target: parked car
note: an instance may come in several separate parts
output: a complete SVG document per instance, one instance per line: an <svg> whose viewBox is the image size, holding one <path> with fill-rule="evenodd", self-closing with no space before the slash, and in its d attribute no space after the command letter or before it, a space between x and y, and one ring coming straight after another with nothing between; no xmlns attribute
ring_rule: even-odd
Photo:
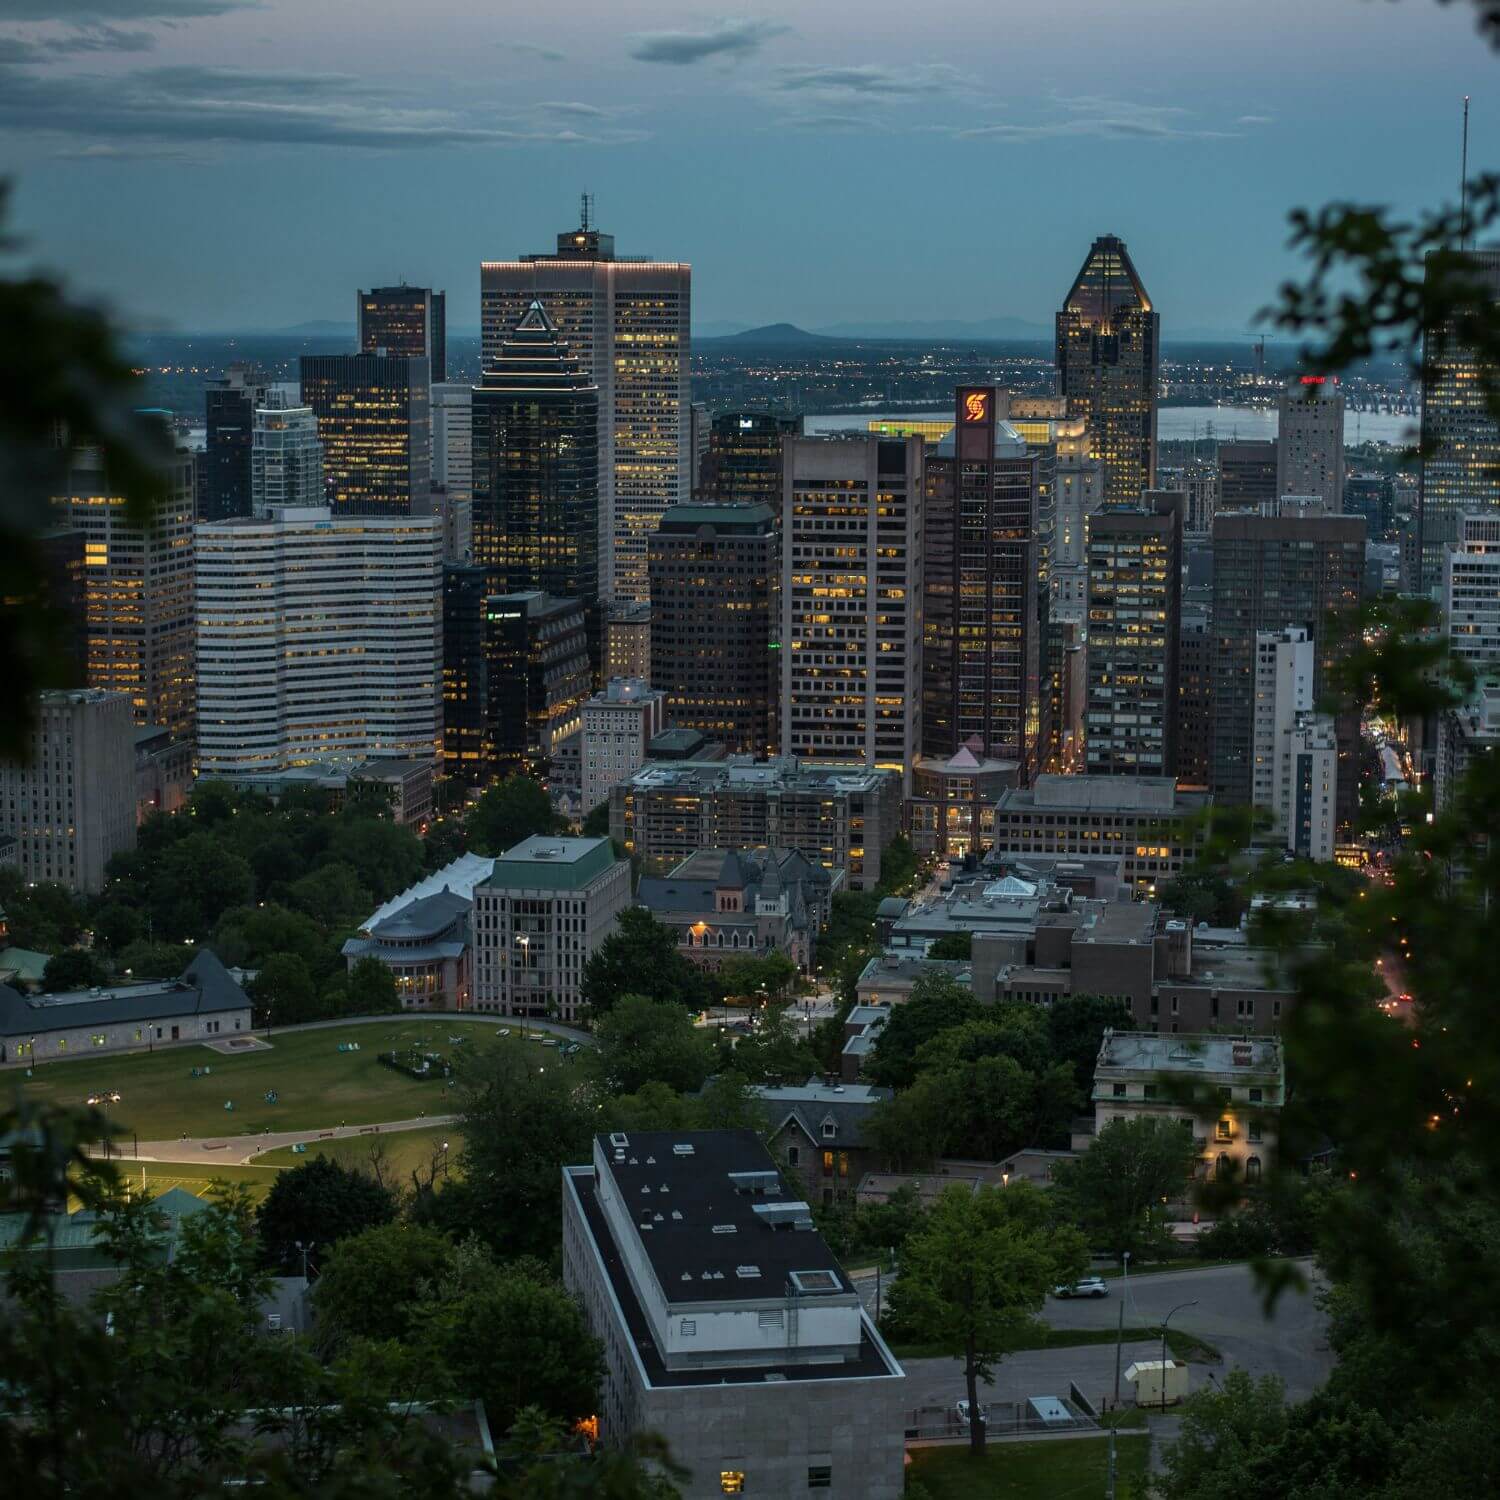
<svg viewBox="0 0 1500 1500"><path fill-rule="evenodd" d="M1101 1277L1091 1276L1070 1284L1061 1284L1053 1288L1052 1296L1062 1299L1077 1297L1104 1297L1108 1295L1108 1285Z"/></svg>
<svg viewBox="0 0 1500 1500"><path fill-rule="evenodd" d="M510 1036L511 1032L509 1028L503 1027L497 1029L496 1033L497 1037L505 1038Z"/></svg>
<svg viewBox="0 0 1500 1500"><path fill-rule="evenodd" d="M954 1408L956 1417L959 1423L967 1427L970 1423L970 1402L965 1398L957 1401ZM982 1407L977 1415L980 1425L987 1425L987 1417Z"/></svg>

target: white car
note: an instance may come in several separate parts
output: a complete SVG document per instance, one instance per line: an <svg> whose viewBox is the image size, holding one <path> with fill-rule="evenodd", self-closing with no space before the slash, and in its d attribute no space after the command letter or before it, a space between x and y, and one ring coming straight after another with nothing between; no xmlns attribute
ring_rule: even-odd
<svg viewBox="0 0 1500 1500"><path fill-rule="evenodd" d="M1062 1299L1076 1297L1104 1297L1108 1295L1108 1286L1101 1277L1091 1276L1070 1284L1063 1284L1053 1287L1052 1296Z"/></svg>
<svg viewBox="0 0 1500 1500"><path fill-rule="evenodd" d="M970 1424L970 1402L965 1398L957 1401L954 1408L956 1417L959 1423L966 1427ZM987 1417L981 1408L978 1414L979 1424L987 1426Z"/></svg>

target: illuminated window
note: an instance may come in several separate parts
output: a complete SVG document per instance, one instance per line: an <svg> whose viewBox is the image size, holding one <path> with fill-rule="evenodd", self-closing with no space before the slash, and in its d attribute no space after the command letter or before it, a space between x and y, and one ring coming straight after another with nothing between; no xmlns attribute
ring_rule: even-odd
<svg viewBox="0 0 1500 1500"><path fill-rule="evenodd" d="M743 1471L735 1470L721 1471L720 1478L721 1492L727 1494L740 1494L745 1492L745 1476Z"/></svg>
<svg viewBox="0 0 1500 1500"><path fill-rule="evenodd" d="M1233 1129L1232 1120L1226 1117L1218 1120L1216 1136L1219 1141L1228 1141L1233 1139Z"/></svg>

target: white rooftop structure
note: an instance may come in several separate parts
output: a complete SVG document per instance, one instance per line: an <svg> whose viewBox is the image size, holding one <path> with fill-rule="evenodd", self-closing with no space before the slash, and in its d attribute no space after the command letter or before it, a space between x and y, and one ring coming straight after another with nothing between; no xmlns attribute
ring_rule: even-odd
<svg viewBox="0 0 1500 1500"><path fill-rule="evenodd" d="M472 901L474 888L492 874L495 861L489 857L468 853L389 900L375 911L361 926L361 930L367 931L412 903L445 892Z"/></svg>

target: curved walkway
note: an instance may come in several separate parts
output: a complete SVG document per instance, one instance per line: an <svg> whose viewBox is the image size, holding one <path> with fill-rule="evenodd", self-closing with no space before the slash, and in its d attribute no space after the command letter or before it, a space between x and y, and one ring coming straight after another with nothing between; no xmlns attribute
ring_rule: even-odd
<svg viewBox="0 0 1500 1500"><path fill-rule="evenodd" d="M256 1155L301 1143L314 1145L325 1140L381 1135L454 1124L457 1117L449 1113L375 1124L316 1128L240 1136L214 1136L161 1141L142 1141L138 1151L117 1159L125 1161L191 1162L210 1165L222 1164L249 1165Z"/></svg>
<svg viewBox="0 0 1500 1500"><path fill-rule="evenodd" d="M513 1035L519 1034L523 1024L521 1018L496 1014L492 1015L473 1012L406 1010L400 1012L354 1017L346 1017L289 1026L273 1027L270 1034L273 1041L277 1035L363 1024L384 1024L430 1021L437 1027L446 1022L464 1025L492 1025L496 1029L509 1028ZM527 1032L541 1031L586 1045L595 1045L592 1034L584 1030L545 1020L527 1018L524 1023ZM256 1028L253 1034L264 1037L264 1028Z"/></svg>

